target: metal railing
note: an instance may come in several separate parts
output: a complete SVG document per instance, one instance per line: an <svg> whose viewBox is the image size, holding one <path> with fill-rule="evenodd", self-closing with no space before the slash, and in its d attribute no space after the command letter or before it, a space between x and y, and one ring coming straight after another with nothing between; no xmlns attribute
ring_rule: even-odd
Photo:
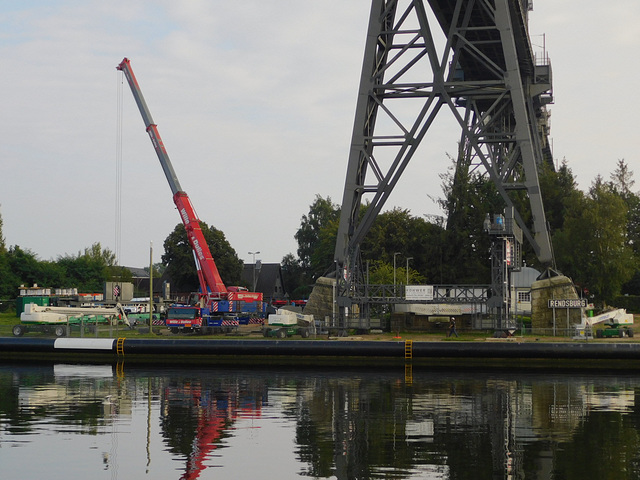
<svg viewBox="0 0 640 480"><path fill-rule="evenodd" d="M489 297L490 285L433 285L433 298L429 299L419 300L414 299L406 300L406 286L403 284L361 284L353 287L352 297L357 303L361 302L376 304L399 303L486 303Z"/></svg>

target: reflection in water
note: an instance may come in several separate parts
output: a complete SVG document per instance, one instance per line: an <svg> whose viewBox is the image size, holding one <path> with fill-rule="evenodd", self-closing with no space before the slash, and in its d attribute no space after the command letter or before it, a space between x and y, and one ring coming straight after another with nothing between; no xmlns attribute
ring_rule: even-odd
<svg viewBox="0 0 640 480"><path fill-rule="evenodd" d="M197 368L169 369L103 365L59 365L23 366L0 364L0 478L133 478L174 479L307 477L345 479L392 478L469 479L640 478L640 418L635 399L640 380L636 375L503 373L499 371L414 370L409 383L403 370L351 370Z"/></svg>
<svg viewBox="0 0 640 480"><path fill-rule="evenodd" d="M214 374L191 379L180 377L172 377L163 389L161 397L161 408L160 425L170 452L187 458L185 472L180 478L186 480L198 478L199 474L206 468L206 461L213 456L213 451L224 444L224 439L228 437L238 418L256 418L260 416L264 386L259 382L254 382L249 379L244 380L239 377L221 378Z"/></svg>

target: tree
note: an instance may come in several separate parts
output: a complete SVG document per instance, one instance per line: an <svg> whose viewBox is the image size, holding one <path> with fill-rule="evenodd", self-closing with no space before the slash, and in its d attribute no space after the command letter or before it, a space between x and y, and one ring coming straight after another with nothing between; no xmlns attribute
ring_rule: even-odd
<svg viewBox="0 0 640 480"><path fill-rule="evenodd" d="M18 290L21 284L31 285L39 280L33 279L39 279L38 274L34 269L34 265L36 261L35 255L28 251L24 251L16 246L10 248L5 252L0 254L0 270L2 282L0 286L0 297L5 298L14 298L18 295Z"/></svg>
<svg viewBox="0 0 640 480"><path fill-rule="evenodd" d="M369 284L390 285L394 284L401 285L407 284L407 271L405 262L396 265L395 272L394 271L393 264L380 261L374 261L369 264ZM408 284L414 284L425 283L426 279L415 270L410 267L409 268Z"/></svg>
<svg viewBox="0 0 640 480"><path fill-rule="evenodd" d="M632 188L635 183L633 179L633 171L630 171L629 168L624 159L619 159L617 165L616 169L610 176L611 180L611 184L616 192L624 198L632 194Z"/></svg>
<svg viewBox="0 0 640 480"><path fill-rule="evenodd" d="M120 271L115 264L116 257L114 253L107 248L103 249L100 243L96 242L90 248L85 248L84 253L78 252L77 256L69 255L59 257L56 263L64 270L64 281L49 284L62 286L64 285L77 287L80 291L89 292L99 292L103 291L104 283L115 278L121 278Z"/></svg>
<svg viewBox="0 0 640 480"><path fill-rule="evenodd" d="M636 259L640 258L640 197L632 189L635 183L633 179L633 171L630 170L624 159L618 161L616 169L610 176L610 184L612 189L622 198L626 205L627 209L627 243L634 252ZM626 294L637 294L640 290L640 270L636 270L631 280L625 283L622 288L621 293Z"/></svg>
<svg viewBox="0 0 640 480"><path fill-rule="evenodd" d="M310 294L311 288L305 278L303 270L298 259L293 254L289 253L282 258L281 265L285 290L289 294L292 299L297 299L306 298Z"/></svg>
<svg viewBox="0 0 640 480"><path fill-rule="evenodd" d="M60 285L65 277L64 269L60 268L55 262L45 261L40 261L34 253L28 250L24 250L17 246L13 246L3 255L4 259L3 263L6 268L6 271L2 278L1 296L11 298L17 296L20 285L30 286L36 284L47 287Z"/></svg>
<svg viewBox="0 0 640 480"><path fill-rule="evenodd" d="M339 219L335 218L328 221L319 231L316 246L310 257L310 270L311 280L315 281L318 277L326 275L335 270L334 258L337 235L339 224Z"/></svg>
<svg viewBox="0 0 640 480"><path fill-rule="evenodd" d="M13 275L10 269L8 264L8 260L6 252L0 252L0 299L11 298L16 294L16 291L12 289L13 279Z"/></svg>
<svg viewBox="0 0 640 480"><path fill-rule="evenodd" d="M546 218L552 232L559 230L563 227L566 211L568 204L575 195L579 193L574 175L564 159L558 170L554 170L549 164L544 163L539 170L539 180L541 192L543 199Z"/></svg>
<svg viewBox="0 0 640 480"><path fill-rule="evenodd" d="M55 261L40 261L32 251L22 249L18 246L12 246L4 253L0 255L0 297L7 298L17 295L20 284L29 286L36 284L45 287L76 287L82 292L103 292L104 282L112 278L115 273L115 255L107 249L103 250L99 243L95 243L81 253L60 257ZM132 276L128 273L128 280Z"/></svg>
<svg viewBox="0 0 640 480"><path fill-rule="evenodd" d="M11 277L11 271L8 265L8 258L7 260L5 241L3 234L3 222L1 212L0 213L0 299L12 297L12 293L8 291L10 288L10 284L8 281Z"/></svg>
<svg viewBox="0 0 640 480"><path fill-rule="evenodd" d="M400 254L395 267L401 268L406 280L406 259L411 257L411 266L415 271L423 273L427 280L435 283L439 281L442 263L441 240L443 228L422 218L412 216L409 210L397 208L381 213L375 220L368 234L361 245L361 254L363 262L368 260L377 264L381 262L392 265L395 252Z"/></svg>
<svg viewBox="0 0 640 480"><path fill-rule="evenodd" d="M442 280L446 283L489 283L490 279L489 251L490 239L482 229L483 222L486 214L502 213L504 209L504 201L497 191L491 180L477 173L469 173L465 168L457 168L454 163L447 173L441 175L444 197L438 202L447 215L446 232L442 238L443 260Z"/></svg>
<svg viewBox="0 0 640 480"><path fill-rule="evenodd" d="M297 252L301 267L309 278L323 274L328 262L330 266L333 262L333 251L331 251L331 256L327 258L328 253L326 247L329 240L327 237L321 239L321 231L333 224L337 230L337 225L340 215L340 209L338 205L333 204L330 197L324 198L317 194L314 203L310 206L308 214L302 216L300 228L297 231L294 236L298 243L298 248ZM322 243L323 249L323 261L319 258L316 252ZM332 243L335 249L335 238ZM316 254L315 261L312 257Z"/></svg>
<svg viewBox="0 0 640 480"><path fill-rule="evenodd" d="M587 195L575 195L569 203L563 228L553 237L556 248L556 256L560 270L572 277L575 282L586 287L595 295L596 299L605 303L610 302L620 293L622 285L631 279L636 267L636 262L633 252L627 242L626 228L627 208L622 198L607 184L603 182L601 177L597 177Z"/></svg>
<svg viewBox="0 0 640 480"><path fill-rule="evenodd" d="M199 282L191 247L183 224L178 224L164 241L164 253L162 257L162 262L166 267L165 273L170 279L174 290L180 292L196 292L199 288ZM206 241L221 277L225 285L240 285L243 263L238 257L236 253L227 240L223 232L212 226L208 226L205 222L200 221L200 226Z"/></svg>
<svg viewBox="0 0 640 480"><path fill-rule="evenodd" d="M621 197L627 208L627 237L628 243L636 254L640 254L640 196L632 191L633 186L635 182L633 179L633 171L630 171L628 166L623 159L618 161L617 168L611 175L610 188Z"/></svg>

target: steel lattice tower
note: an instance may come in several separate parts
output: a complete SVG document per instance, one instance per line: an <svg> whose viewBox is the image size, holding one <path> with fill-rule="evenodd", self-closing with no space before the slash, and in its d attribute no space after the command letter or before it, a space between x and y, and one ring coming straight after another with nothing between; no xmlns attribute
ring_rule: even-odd
<svg viewBox="0 0 640 480"><path fill-rule="evenodd" d="M462 129L457 169L481 169L492 180L508 208L514 207L508 192L516 190L526 192L532 215L531 225L526 225L518 211L514 209L515 221L543 264L552 265L553 257L538 179L538 167L544 162L553 163L548 145L546 105L552 101L550 64L545 59L535 59L528 32L528 15L531 0L373 0L370 16L335 253L338 280L337 301L341 311L357 302L354 293L361 281L360 245L438 115L449 111ZM360 208L364 200L370 202L366 213L360 218ZM361 313L366 315L368 306L360 302Z"/></svg>

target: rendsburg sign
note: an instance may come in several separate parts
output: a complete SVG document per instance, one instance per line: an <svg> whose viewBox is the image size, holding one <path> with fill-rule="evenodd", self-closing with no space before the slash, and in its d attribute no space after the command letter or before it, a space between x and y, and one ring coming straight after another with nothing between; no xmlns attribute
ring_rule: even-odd
<svg viewBox="0 0 640 480"><path fill-rule="evenodd" d="M587 299L548 299L548 308L587 308Z"/></svg>

